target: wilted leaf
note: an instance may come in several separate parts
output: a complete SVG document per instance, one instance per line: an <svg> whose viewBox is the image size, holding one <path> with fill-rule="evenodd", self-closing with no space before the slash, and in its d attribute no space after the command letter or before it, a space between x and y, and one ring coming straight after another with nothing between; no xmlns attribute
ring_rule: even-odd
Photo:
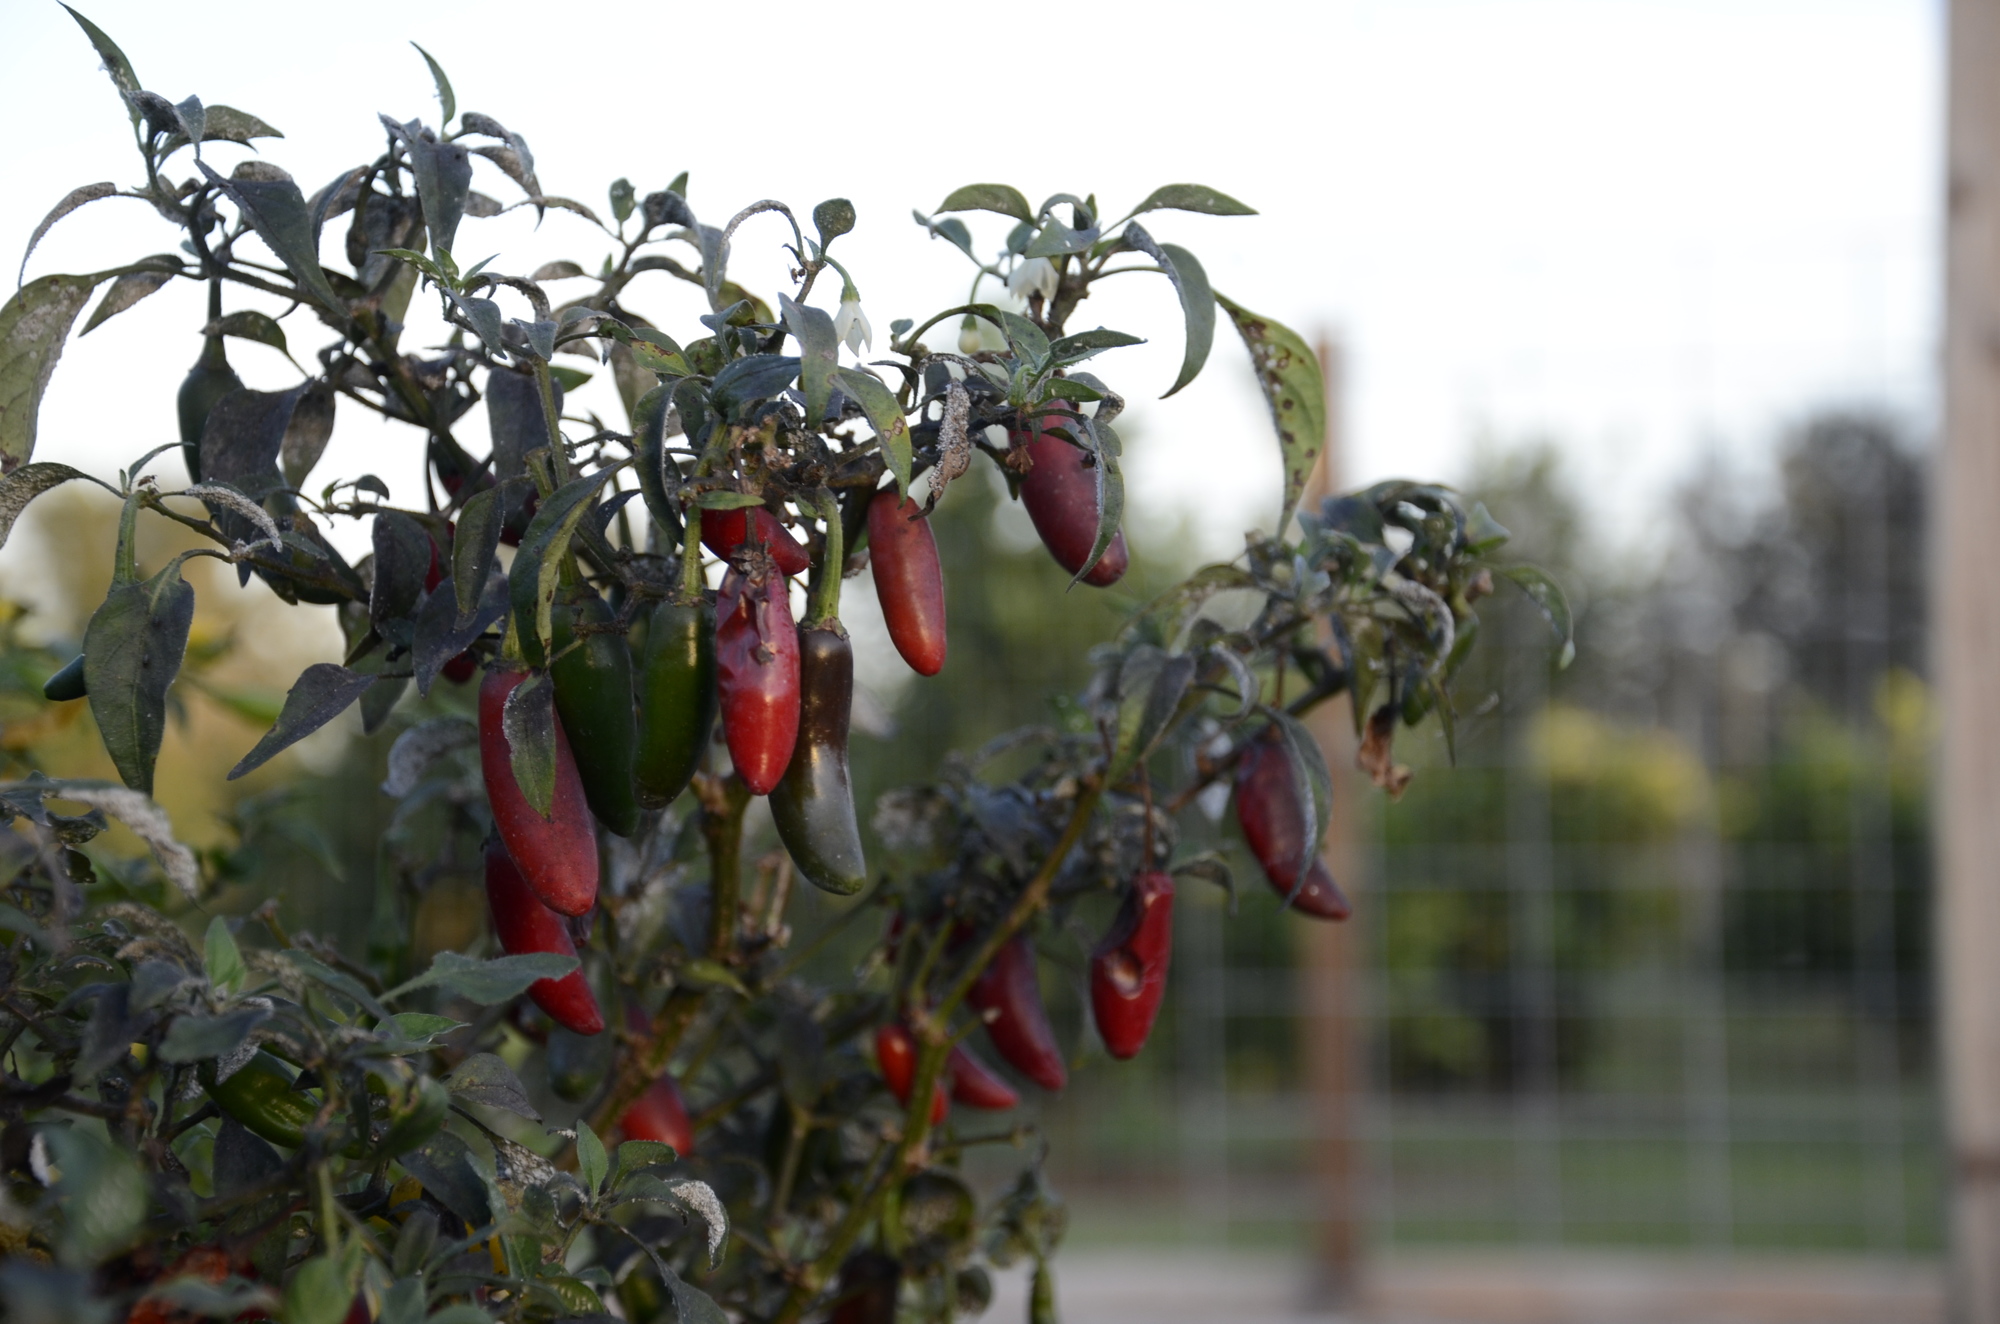
<svg viewBox="0 0 2000 1324"><path fill-rule="evenodd" d="M391 748L387 761L387 774L381 787L384 793L400 799L413 791L437 759L477 741L477 729L471 722L459 717L439 717L425 720L401 734Z"/></svg>
<svg viewBox="0 0 2000 1324"><path fill-rule="evenodd" d="M333 663L320 663L307 667L289 691L277 722L226 776L231 781L263 765L278 753L326 725L355 702L377 680L377 676L359 673Z"/></svg>
<svg viewBox="0 0 2000 1324"><path fill-rule="evenodd" d="M1315 354L1295 332L1271 319L1259 316L1217 293L1216 301L1228 312L1248 348L1278 434L1284 471L1284 494L1278 530L1281 536L1289 523L1324 444L1326 433L1326 403L1323 376Z"/></svg>
<svg viewBox="0 0 2000 1324"><path fill-rule="evenodd" d="M104 274L87 275L50 274L24 286L0 308L0 472L11 472L31 459L36 441L39 405L75 319Z"/></svg>
<svg viewBox="0 0 2000 1324"><path fill-rule="evenodd" d="M197 896L199 888L199 871L193 853L174 836L171 822L165 812L146 795L134 790L104 782L90 781L64 781L49 793L97 808L122 822L147 844L171 882L189 897Z"/></svg>
<svg viewBox="0 0 2000 1324"><path fill-rule="evenodd" d="M157 291L174 278L175 269L163 266L159 268L127 272L117 278L93 311L78 334L85 335L112 317L134 305Z"/></svg>

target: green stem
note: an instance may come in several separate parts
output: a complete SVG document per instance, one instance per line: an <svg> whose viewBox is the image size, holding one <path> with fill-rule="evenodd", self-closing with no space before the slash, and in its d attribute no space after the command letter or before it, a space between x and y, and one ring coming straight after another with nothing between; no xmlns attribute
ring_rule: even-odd
<svg viewBox="0 0 2000 1324"><path fill-rule="evenodd" d="M905 353L925 331L951 317L969 314L984 316L983 311L979 305L968 304L946 310L936 315L891 345L892 352Z"/></svg>
<svg viewBox="0 0 2000 1324"><path fill-rule="evenodd" d="M684 527L679 605L690 606L699 603L704 586L701 565L701 537L700 508L691 505L684 508Z"/></svg>
<svg viewBox="0 0 2000 1324"><path fill-rule="evenodd" d="M845 557L843 524L839 507L830 490L823 487L816 492L815 507L825 527L822 555L815 571L807 628L823 628L837 621Z"/></svg>
<svg viewBox="0 0 2000 1324"><path fill-rule="evenodd" d="M559 425L559 413L554 394L554 384L548 363L537 358L533 365L533 372L542 404L545 427L548 434L552 468L555 482L558 487L567 484L574 476L565 448Z"/></svg>

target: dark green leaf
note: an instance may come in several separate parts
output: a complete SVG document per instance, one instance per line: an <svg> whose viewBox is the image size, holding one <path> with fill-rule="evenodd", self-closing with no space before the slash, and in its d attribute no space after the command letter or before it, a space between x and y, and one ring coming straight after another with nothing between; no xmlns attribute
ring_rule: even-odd
<svg viewBox="0 0 2000 1324"><path fill-rule="evenodd" d="M423 1044L463 1027L464 1023L449 1017L425 1013L405 1012L396 1013L389 1018L395 1033L406 1043Z"/></svg>
<svg viewBox="0 0 2000 1324"><path fill-rule="evenodd" d="M1278 531L1282 535L1291 518L1325 442L1326 408L1324 380L1315 354L1295 332L1271 319L1259 316L1217 293L1216 301L1227 311L1250 352L1257 377L1270 408L1280 444L1284 475L1284 493Z"/></svg>
<svg viewBox="0 0 2000 1324"><path fill-rule="evenodd" d="M1050 344L1048 352L1052 361L1064 365L1083 361L1105 350L1146 343L1142 338L1100 327L1096 329L1068 335Z"/></svg>
<svg viewBox="0 0 2000 1324"><path fill-rule="evenodd" d="M715 376L711 388L711 397L719 412L741 416L746 406L774 397L789 386L799 375L801 359L788 356L756 354L727 363Z"/></svg>
<svg viewBox="0 0 2000 1324"><path fill-rule="evenodd" d="M457 229L465 213L472 175L469 149L461 143L436 141L416 122L400 126L383 115L382 122L405 143L430 241L432 258L442 263L454 247Z"/></svg>
<svg viewBox="0 0 2000 1324"><path fill-rule="evenodd" d="M960 188L951 193L936 210L940 213L969 210L985 210L1009 216L1021 221L1032 223L1035 218L1025 197L1017 190L1005 184L976 184Z"/></svg>
<svg viewBox="0 0 2000 1324"><path fill-rule="evenodd" d="M900 405L892 391L877 378L866 372L851 368L839 368L834 375L836 385L859 404L877 434L884 458L899 490L907 495L912 476L914 459L911 435Z"/></svg>
<svg viewBox="0 0 2000 1324"><path fill-rule="evenodd" d="M118 277L86 321L78 336L86 335L111 317L129 308L157 291L174 278L175 268L164 268L132 271Z"/></svg>
<svg viewBox="0 0 2000 1324"><path fill-rule="evenodd" d="M566 392L574 391L590 381L594 374L566 365L552 364L550 368L551 376L557 386Z"/></svg>
<svg viewBox="0 0 2000 1324"><path fill-rule="evenodd" d="M846 198L833 198L822 202L814 208L812 215L819 237L822 251L836 238L853 230L856 222L856 213L853 204Z"/></svg>
<svg viewBox="0 0 2000 1324"><path fill-rule="evenodd" d="M1130 214L1135 215L1158 209L1172 209L1213 215L1232 216L1257 214L1255 210L1216 190L1200 184L1170 184L1157 189Z"/></svg>
<svg viewBox="0 0 2000 1324"><path fill-rule="evenodd" d="M316 380L301 394L287 423L280 449L280 461L283 479L291 486L300 487L316 466L329 442L335 419L335 393L329 381Z"/></svg>
<svg viewBox="0 0 2000 1324"><path fill-rule="evenodd" d="M227 1198L260 1186L283 1170L284 1161L270 1144L249 1132L233 1119L224 1118L213 1147L212 1174L214 1191L217 1196Z"/></svg>
<svg viewBox="0 0 2000 1324"><path fill-rule="evenodd" d="M466 502L459 515L452 548L452 581L458 615L469 616L479 604L485 585L497 561L497 548L507 512L516 498L530 486L526 477L517 475L476 493ZM489 392L489 411L492 405L492 398Z"/></svg>
<svg viewBox="0 0 2000 1324"><path fill-rule="evenodd" d="M502 729L509 748L512 773L527 803L545 819L550 816L556 771L556 732L551 682L546 672L535 672L514 687L505 700Z"/></svg>
<svg viewBox="0 0 2000 1324"><path fill-rule="evenodd" d="M503 576L489 575L485 593L468 616L458 615L454 587L441 584L429 593L416 613L412 650L414 678L420 694L426 695L444 666L472 645L492 625L505 617L508 605L507 586Z"/></svg>
<svg viewBox="0 0 2000 1324"><path fill-rule="evenodd" d="M0 546L4 546L18 517L36 497L66 481L88 476L71 466L54 462L34 462L21 467L0 478Z"/></svg>
<svg viewBox="0 0 2000 1324"><path fill-rule="evenodd" d="M503 317L498 304L490 299L479 297L465 297L447 288L444 293L471 325L489 352L501 358L509 357L505 341Z"/></svg>
<svg viewBox="0 0 2000 1324"><path fill-rule="evenodd" d="M320 266L312 234L309 210L296 183L288 179L226 179L203 162L197 162L204 175L236 204L243 217L304 289L341 325L346 323L347 309Z"/></svg>
<svg viewBox="0 0 2000 1324"><path fill-rule="evenodd" d="M9 473L31 460L37 436L39 406L74 320L104 275L76 275L52 274L25 285L0 308L0 473Z"/></svg>
<svg viewBox="0 0 2000 1324"><path fill-rule="evenodd" d="M445 1083L453 1097L473 1103L514 1113L531 1121L539 1122L541 1117L531 1104L520 1080L513 1070L497 1055L482 1052L469 1056L452 1071Z"/></svg>
<svg viewBox="0 0 2000 1324"><path fill-rule="evenodd" d="M410 639L410 619L423 597L428 573L438 554L428 529L414 517L398 511L385 510L378 513L371 524L374 572L369 603L369 619L383 636L406 646Z"/></svg>
<svg viewBox="0 0 2000 1324"><path fill-rule="evenodd" d="M142 89L131 63L119 47L103 30L65 3L64 8L84 31L103 62L103 67L122 97L128 98ZM135 128L140 122L140 111L127 100L128 113Z"/></svg>
<svg viewBox="0 0 2000 1324"><path fill-rule="evenodd" d="M545 665L552 628L552 605L561 566L572 537L603 483L617 470L615 465L569 482L542 501L523 536L509 574L510 598L523 655L531 667Z"/></svg>
<svg viewBox="0 0 2000 1324"><path fill-rule="evenodd" d="M473 1229L484 1228L492 1219L485 1180L474 1163L468 1143L450 1130L441 1131L419 1148L400 1155L396 1161L422 1184L425 1190ZM347 1297L340 1297L344 1311Z"/></svg>
<svg viewBox="0 0 2000 1324"><path fill-rule="evenodd" d="M976 262L970 231L962 221L954 217L938 221L913 210L912 214L917 223L925 227L933 236L945 238Z"/></svg>
<svg viewBox="0 0 2000 1324"><path fill-rule="evenodd" d="M1100 236L1100 231L1094 226L1083 229L1074 229L1051 218L1046 221L1027 246L1022 255L1030 258L1039 257L1049 258L1085 252Z"/></svg>
<svg viewBox="0 0 2000 1324"><path fill-rule="evenodd" d="M1051 346L1043 331L1027 318L1009 311L1001 311L998 317L1004 334L1017 355L1032 369L1038 369L1048 362Z"/></svg>
<svg viewBox="0 0 2000 1324"><path fill-rule="evenodd" d="M1476 554L1486 554L1505 544L1511 537L1509 531L1495 520L1482 502L1475 501L1466 518L1465 542Z"/></svg>
<svg viewBox="0 0 2000 1324"><path fill-rule="evenodd" d="M65 196L44 218L33 232L23 255L17 277L17 287L24 279L26 266L30 256L45 234L61 219L89 202L117 195L117 186L109 181L77 187Z"/></svg>
<svg viewBox="0 0 2000 1324"><path fill-rule="evenodd" d="M631 1140L621 1143L617 1148L612 1179L615 1188L629 1177L650 1168L670 1165L678 1159L677 1153L671 1145L659 1141Z"/></svg>
<svg viewBox="0 0 2000 1324"><path fill-rule="evenodd" d="M166 694L181 665L193 615L194 592L181 576L181 561L177 558L147 581L115 585L87 625L84 641L89 705L106 749L126 786L151 795L155 765L164 733Z"/></svg>
<svg viewBox="0 0 2000 1324"><path fill-rule="evenodd" d="M609 1169L609 1161L602 1143L585 1120L579 1118L576 1124L576 1142L579 1176L588 1195L594 1198L601 1190Z"/></svg>
<svg viewBox="0 0 2000 1324"><path fill-rule="evenodd" d="M441 109L441 127L447 127L456 113L455 96L450 82L440 64L422 47L413 41L412 45L423 57L433 77Z"/></svg>
<svg viewBox="0 0 2000 1324"><path fill-rule="evenodd" d="M205 125L202 136L203 142L226 141L247 145L255 138L283 138L284 134L258 117L226 105L217 104L205 107ZM162 147L162 157L188 144L187 136L182 133L171 136Z"/></svg>
<svg viewBox="0 0 2000 1324"><path fill-rule="evenodd" d="M1148 233L1134 222L1125 231L1125 240L1133 247L1151 256L1174 285L1183 310L1186 331L1183 364L1174 384L1162 398L1173 395L1194 380L1205 363L1212 346L1216 315L1216 301L1204 270L1194 255L1178 245L1157 245Z"/></svg>
<svg viewBox="0 0 2000 1324"><path fill-rule="evenodd" d="M288 354L288 346L283 329L275 319L260 311L245 309L227 314L217 320L206 330L211 333L241 338L272 347Z"/></svg>
<svg viewBox="0 0 2000 1324"><path fill-rule="evenodd" d="M288 693L277 722L226 776L231 781L263 765L278 753L326 725L355 702L378 677L354 672L336 664L320 663L307 667Z"/></svg>
<svg viewBox="0 0 2000 1324"><path fill-rule="evenodd" d="M806 419L809 427L817 426L824 418L833 389L833 374L837 364L838 341L832 318L821 309L799 305L781 294L780 305L788 330L799 342L801 351L800 386L806 400Z"/></svg>
<svg viewBox="0 0 2000 1324"><path fill-rule="evenodd" d="M240 1047L255 1027L273 1014L267 1008L248 1007L235 1011L215 1016L183 1015L174 1020L159 1050L162 1059L170 1063L185 1064L226 1056Z"/></svg>
<svg viewBox="0 0 2000 1324"><path fill-rule="evenodd" d="M1566 596L1561 588L1547 573L1532 565L1512 565L1498 568L1501 574L1519 587L1541 612L1555 635L1558 643L1558 667L1566 668L1574 658L1574 626Z"/></svg>
<svg viewBox="0 0 2000 1324"><path fill-rule="evenodd" d="M435 986L482 1005L493 1005L519 995L532 984L543 979L559 979L579 967L577 957L550 953L532 953L479 960L454 952L441 952L435 957L429 970L382 995L382 1002L390 1002L419 989Z"/></svg>
<svg viewBox="0 0 2000 1324"><path fill-rule="evenodd" d="M609 202L615 221L621 226L633 213L635 202L635 190L629 179L621 177L612 183L609 189Z"/></svg>
<svg viewBox="0 0 2000 1324"><path fill-rule="evenodd" d="M192 142L205 141L206 112L200 100L197 96L190 96L174 107L175 118L180 127L180 133L174 136Z"/></svg>
<svg viewBox="0 0 2000 1324"><path fill-rule="evenodd" d="M538 283L548 281L580 277L587 274L579 264L566 260L556 260L544 264L535 271L531 278Z"/></svg>
<svg viewBox="0 0 2000 1324"><path fill-rule="evenodd" d="M328 966L302 950L294 948L280 952L280 958L307 978L340 995L379 1021L387 1022L392 1016L375 996L358 980L351 975Z"/></svg>

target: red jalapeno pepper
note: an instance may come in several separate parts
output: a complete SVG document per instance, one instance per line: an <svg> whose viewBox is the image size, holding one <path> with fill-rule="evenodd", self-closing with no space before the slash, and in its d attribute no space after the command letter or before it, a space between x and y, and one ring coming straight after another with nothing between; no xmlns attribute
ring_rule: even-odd
<svg viewBox="0 0 2000 1324"><path fill-rule="evenodd" d="M679 1156L684 1158L694 1153L695 1143L693 1127L677 1085L670 1074L662 1073L621 1117L618 1125L627 1140L649 1140L671 1145Z"/></svg>
<svg viewBox="0 0 2000 1324"><path fill-rule="evenodd" d="M1066 1067L1043 1003L1036 973L1034 951L1024 936L1016 934L1001 949L968 993L968 1002L986 1016L987 1034L1000 1056L1035 1083L1054 1093L1066 1086Z"/></svg>
<svg viewBox="0 0 2000 1324"><path fill-rule="evenodd" d="M556 771L549 816L545 818L530 805L515 779L503 721L506 698L526 677L526 672L496 668L489 671L480 689L478 722L482 770L496 829L535 894L551 908L566 916L586 913L596 900L599 867L595 828L568 741L559 721L555 730Z"/></svg>
<svg viewBox="0 0 2000 1324"><path fill-rule="evenodd" d="M1018 1092L962 1046L953 1046L947 1062L951 1100L973 1108L1001 1111L1017 1107L1021 1101Z"/></svg>
<svg viewBox="0 0 2000 1324"><path fill-rule="evenodd" d="M1116 920L1093 952L1090 968L1090 987L1094 1020L1108 1051L1116 1058L1128 1059L1140 1052L1154 1025L1165 988L1171 952L1172 914L1176 886L1169 874L1148 870L1133 881Z"/></svg>
<svg viewBox="0 0 2000 1324"><path fill-rule="evenodd" d="M914 1037L905 1025L893 1022L878 1028L875 1042L878 1065L885 1082L898 1101L907 1104L914 1085L917 1063L917 1050ZM934 1086L930 1123L934 1127L944 1120L949 1106L942 1082Z"/></svg>
<svg viewBox="0 0 2000 1324"><path fill-rule="evenodd" d="M494 934L507 954L550 953L573 956L577 954L566 923L541 900L499 838L491 836L485 846L485 880ZM552 1019L575 1034L589 1036L602 1032L605 1023L597 1000L580 967L559 978L539 980L529 986L528 995Z"/></svg>
<svg viewBox="0 0 2000 1324"><path fill-rule="evenodd" d="M870 561L874 584L891 641L909 666L923 676L937 675L944 665L947 653L946 612L942 572L932 528L915 502L888 489L874 495L867 511Z"/></svg>
<svg viewBox="0 0 2000 1324"><path fill-rule="evenodd" d="M703 544L718 557L728 561L745 542L753 539L762 544L782 574L789 577L803 572L810 567L810 554L777 517L760 507L723 510L704 509L701 513L701 536Z"/></svg>
<svg viewBox="0 0 2000 1324"><path fill-rule="evenodd" d="M1031 466L1020 480L1020 495L1038 534L1056 561L1073 576L1083 567L1096 543L1100 509L1094 470L1085 463L1086 452L1048 431L1057 427L1067 431L1061 415L1075 412L1066 404L1052 400L1038 407L1039 415L1010 430L1010 446L1025 453ZM1082 582L1103 588L1121 579L1129 564L1129 555L1122 527Z"/></svg>
<svg viewBox="0 0 2000 1324"><path fill-rule="evenodd" d="M767 795L779 784L791 760L800 727L800 643L791 617L787 580L766 562L747 573L731 568L724 577L718 597L716 643L717 687L726 742L737 771L753 794Z"/></svg>
<svg viewBox="0 0 2000 1324"><path fill-rule="evenodd" d="M1290 899L1290 907L1311 917L1337 921L1347 919L1352 907L1318 855L1317 842L1306 842L1304 798L1310 791L1299 784L1285 752L1274 733L1267 732L1253 740L1244 751L1237 772L1235 786L1237 818L1247 845L1276 892ZM1300 861L1310 848L1311 856L1303 881L1300 877Z"/></svg>

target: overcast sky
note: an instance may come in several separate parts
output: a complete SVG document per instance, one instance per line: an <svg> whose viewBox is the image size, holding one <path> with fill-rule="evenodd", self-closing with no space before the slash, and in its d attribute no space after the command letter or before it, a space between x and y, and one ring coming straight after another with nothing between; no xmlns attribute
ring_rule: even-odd
<svg viewBox="0 0 2000 1324"><path fill-rule="evenodd" d="M1349 350L1349 476L1459 477L1481 439L1554 438L1605 499L1601 527L1615 540L1644 535L1658 494L1707 447L1755 460L1784 421L1820 401L1879 400L1928 421L1938 222L1942 16L1928 0L1500 0L1177 7L1072 2L1016 22L999 6L823 5L283 5L215 0L193 9L124 0L82 0L78 7L114 35L150 90L248 109L289 135L262 148L310 191L381 149L375 111L435 121L438 108L413 38L441 59L465 108L489 113L529 139L546 190L601 206L608 181L627 174L643 194L688 169L692 206L714 223L767 195L805 212L829 194L853 198L861 227L841 243L876 328L962 299L967 265L909 222L960 183L1004 179L1030 196L1094 191L1113 215L1167 181L1207 182L1261 209L1245 220L1157 214L1152 232L1196 251L1218 289L1307 333L1336 332ZM1181 353L1178 311L1164 281L1112 281L1074 321L1147 333L1153 344L1100 359L1102 373L1134 400L1128 469L1138 508L1193 515L1204 544L1227 555L1245 525L1276 514L1276 454L1238 343L1224 328L1204 379L1160 405ZM54 0L8 0L0 26L0 77L13 111L1 148L0 249L16 254L37 221L72 186L138 176L127 122L87 43ZM192 283L126 313L69 349L44 408L40 454L108 471L173 434L172 397L202 313ZM36 253L29 274L92 269L173 247L174 234L142 204L106 200L64 221ZM460 254L524 272L552 256L596 266L606 242L573 217L516 214L463 227ZM417 505L415 446L343 407L327 470L374 470ZM734 275L774 291L782 222L766 218L740 232ZM633 299L676 333L694 334L694 302L655 276ZM252 386L282 387L297 375L274 351L244 345L232 355ZM323 331L300 314L289 323L302 361ZM475 186L511 202L518 192L483 164Z"/></svg>

